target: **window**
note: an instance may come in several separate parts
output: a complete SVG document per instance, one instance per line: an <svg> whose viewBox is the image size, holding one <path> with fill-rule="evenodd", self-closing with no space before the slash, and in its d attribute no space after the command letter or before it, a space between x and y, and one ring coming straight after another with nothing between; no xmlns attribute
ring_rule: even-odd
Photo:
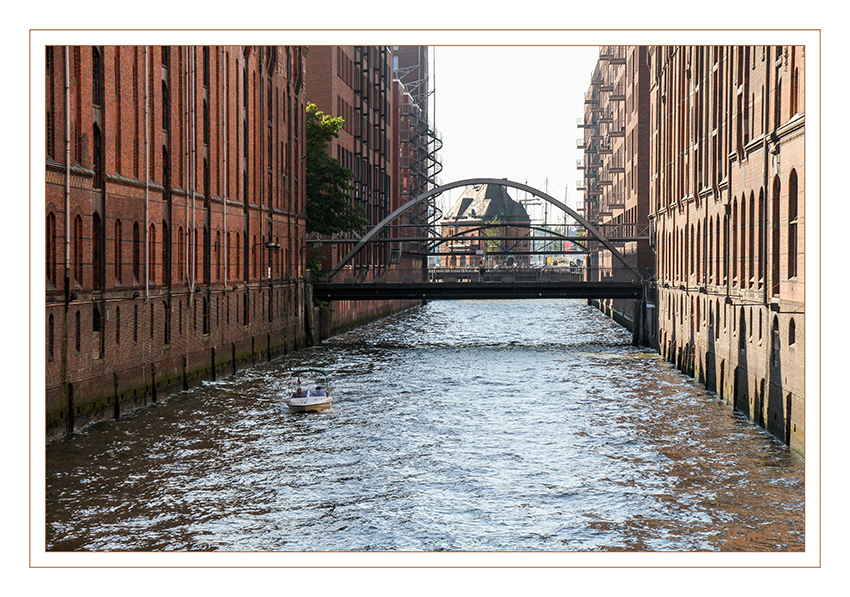
<svg viewBox="0 0 850 597"><path fill-rule="evenodd" d="M797 177L796 170L792 170L790 175L788 195L788 217L789 221L788 226L788 279L793 278L797 276L798 253L797 242L797 223L798 213L797 190Z"/></svg>
<svg viewBox="0 0 850 597"><path fill-rule="evenodd" d="M134 343L138 343L138 330L139 322L138 309L138 305L134 305L134 310L133 333L133 339Z"/></svg>
<svg viewBox="0 0 850 597"><path fill-rule="evenodd" d="M116 219L115 226L115 237L114 241L115 245L115 257L114 272L115 278L119 284L122 282L123 250L122 223L120 219Z"/></svg>
<svg viewBox="0 0 850 597"><path fill-rule="evenodd" d="M78 309L75 314L75 347L76 353L79 353L81 349L81 315Z"/></svg>
<svg viewBox="0 0 850 597"><path fill-rule="evenodd" d="M141 242L139 222L134 222L133 229L133 243L132 248L133 270L134 281L137 283L141 280L140 269Z"/></svg>
<svg viewBox="0 0 850 597"><path fill-rule="evenodd" d="M73 230L73 242L72 246L74 267L73 272L74 281L77 285L82 286L83 280L83 225L81 216L77 215L74 219Z"/></svg>
<svg viewBox="0 0 850 597"><path fill-rule="evenodd" d="M45 236L46 242L45 261L47 282L54 287L56 286L56 261L57 256L56 219L55 215L52 211L47 214L46 223L46 232Z"/></svg>
<svg viewBox="0 0 850 597"><path fill-rule="evenodd" d="M789 324L789 329L788 340L789 346L793 346L796 342L796 325L794 319L792 318Z"/></svg>
<svg viewBox="0 0 850 597"><path fill-rule="evenodd" d="M99 48L93 46L92 53L92 102L97 109L103 104L103 68L101 52Z"/></svg>
<svg viewBox="0 0 850 597"><path fill-rule="evenodd" d="M103 288L101 275L102 267L102 252L101 248L102 222L99 214L95 212L92 219L93 236L92 241L92 276L93 288L101 290Z"/></svg>
<svg viewBox="0 0 850 597"><path fill-rule="evenodd" d="M771 290L772 296L779 296L780 292L780 190L781 192L779 176L774 177L772 205L772 237L771 250L772 272L772 286Z"/></svg>
<svg viewBox="0 0 850 597"><path fill-rule="evenodd" d="M150 281L155 284L156 280L156 231L155 224L150 224L149 231L149 249L148 253L149 273Z"/></svg>
<svg viewBox="0 0 850 597"><path fill-rule="evenodd" d="M222 275L221 268L221 232L216 230L215 251L216 266L215 269L215 280L218 281L222 279L221 276Z"/></svg>
<svg viewBox="0 0 850 597"><path fill-rule="evenodd" d="M93 127L93 167L94 171L93 188L101 190L105 189L103 176L104 164L104 148L103 137L99 126L96 123Z"/></svg>
<svg viewBox="0 0 850 597"><path fill-rule="evenodd" d="M170 95L168 86L164 80L162 83L162 130L166 133L170 131L170 113L171 115Z"/></svg>
<svg viewBox="0 0 850 597"><path fill-rule="evenodd" d="M171 339L171 310L168 303L164 301L163 305L164 309L164 318L163 322L164 326L164 344L169 346Z"/></svg>
<svg viewBox="0 0 850 597"><path fill-rule="evenodd" d="M54 358L54 315L50 314L48 319L47 332L47 360L52 361Z"/></svg>
<svg viewBox="0 0 850 597"><path fill-rule="evenodd" d="M779 366L780 360L780 340L778 319L775 315L772 326L772 364L774 367Z"/></svg>
<svg viewBox="0 0 850 597"><path fill-rule="evenodd" d="M120 345L121 320L121 312L120 307L116 306L115 325L115 341L116 345Z"/></svg>

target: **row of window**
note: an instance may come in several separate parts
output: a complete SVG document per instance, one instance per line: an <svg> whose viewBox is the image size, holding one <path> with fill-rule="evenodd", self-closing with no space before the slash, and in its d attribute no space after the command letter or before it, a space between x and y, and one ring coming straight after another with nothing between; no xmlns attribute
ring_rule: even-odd
<svg viewBox="0 0 850 597"><path fill-rule="evenodd" d="M691 320L698 334L702 326L707 326L707 332L716 340L720 340L721 328L727 330L727 309L721 309L720 299L706 300L699 297L691 297L688 311L688 301L684 295L674 298L670 292L667 297L667 320L683 326L686 319ZM758 312L757 335L753 319L753 307L746 309L741 307L738 319L732 317L733 331L738 337L738 348L741 353L746 352L748 343L755 341L761 344L763 340L763 322L765 313L763 308L754 309ZM772 319L770 342L770 355L772 366L780 365L780 352L782 345L780 330L779 317L775 314ZM789 318L786 341L788 347L794 347L797 343L795 318ZM667 332L663 332L666 338Z"/></svg>
<svg viewBox="0 0 850 597"><path fill-rule="evenodd" d="M168 226L164 221L159 232L155 224L150 224L148 232L148 279L155 284L167 284L170 272L176 272L176 283L186 283L194 271L194 281L204 280L204 272L209 266L211 282L247 280L257 280L268 275L279 279L283 274L290 278L298 266L288 261L294 254L291 240L279 250L268 251L256 235L215 231L215 238L209 238L206 228L187 230L178 225L176 239L168 238ZM82 215L76 215L72 222L70 249L71 265L70 269L71 285L84 288L84 267L89 265L93 289L104 289L106 268L104 260L106 242L112 242L114 250L112 272L117 285L123 285L130 265L134 284L140 284L143 279L145 240L139 221L133 222L131 235L125 232L122 220L117 218L114 223L114 235L109 240L105 237L102 220L96 212L92 216L92 236L85 236ZM49 211L46 218L46 275L48 284L54 288L59 288L58 274L60 269L59 246L61 240L57 234L56 213ZM266 251L271 253L268 271L264 271L267 258ZM203 257L210 253L209 264ZM280 238L275 236L275 242L280 246Z"/></svg>
<svg viewBox="0 0 850 597"><path fill-rule="evenodd" d="M121 318L129 307L123 313L120 305L116 306L110 317L114 346L121 346L123 342L130 341L135 344L142 340L142 334L148 334L150 340L155 341L161 325L161 339L164 345L170 345L172 338L173 324L177 325L176 333L181 337L188 331L209 335L212 324L211 305L207 296L198 296L193 303L188 296L174 301L174 308L170 308L168 301L152 301L146 305L133 304L129 323ZM248 296L237 294L214 297L212 311L215 315L215 326L230 325L231 319L238 325L247 326L250 320L258 317L258 306L262 317L266 316L266 300L250 301ZM105 317L99 305L93 305L91 313L91 341L93 358L103 358L106 339L104 324ZM81 309L76 309L69 317L70 326L69 339L73 337L73 347L76 355L82 351L84 334ZM52 313L48 315L46 333L46 357L52 361L57 355L57 340L60 336L56 319ZM293 293L290 289L274 294L269 317L273 321L273 311L282 313L292 306ZM171 316L176 309L176 323Z"/></svg>
<svg viewBox="0 0 850 597"><path fill-rule="evenodd" d="M128 136L134 139L132 175L139 179L142 175L140 140L143 136L140 120L144 106L138 70L140 58L138 48L117 46L112 48L116 66L109 74L115 86L117 100L107 122L101 108L105 94L103 48L92 47L90 60L80 47L71 48L73 65L72 96L73 100L72 129L73 162L93 168L95 172L94 189L102 189L106 147L114 141L117 159L114 171L121 173L121 161L127 153L123 145L122 121L129 108L136 111L133 121ZM264 187L269 203L280 209L288 197L300 198L298 177L285 175L291 169L290 156L298 164L298 128L304 121L287 99L287 92L272 84L270 67L268 79L253 73L253 87L258 97L265 93L268 126L266 134L259 134L254 141L255 145L265 144L265 148L254 147L253 156L266 156L268 173ZM53 71L56 48L48 47L46 52L48 92L46 111L47 156L56 156L61 150L56 138L56 121L63 109L58 103L56 75ZM151 118L161 123L165 143L172 128L172 101L181 101L169 88L170 47L162 47L162 65L161 98L148 102ZM249 153L249 131L250 125L248 97L250 75L246 65L239 70L244 85L235 87L233 93L241 92L243 103L241 116L235 121L241 125L242 157L247 160ZM94 123L89 131L83 128L84 85L82 79L86 66L90 66ZM121 59L122 49L133 58L133 80L128 93L121 95ZM211 145L211 100L203 98L202 144ZM248 179L249 165L242 161L239 190L244 201L249 197ZM167 171L170 167L167 148L163 147L163 184L170 189ZM204 84L209 85L209 46L203 48ZM210 196L209 167L204 159L204 196ZM282 124L290 120L293 126L292 131L272 126L273 113ZM272 64L276 64L276 49L266 50ZM275 184L271 173L275 167L279 173L279 184ZM227 64L219 64L219 71L226 78ZM290 137L294 137L292 157L289 150ZM180 160L184 153L175 151L175 159ZM279 154L276 162L273 153L279 146ZM93 160L89 165L87 155ZM278 135L284 137L277 142Z"/></svg>
<svg viewBox="0 0 850 597"><path fill-rule="evenodd" d="M727 311L721 308L721 302L719 298L713 300L691 296L689 300L683 295L674 298L673 293L668 293L666 304L666 312L667 320L682 325L686 324L686 319L692 322L696 333L700 333L703 326L707 326L709 330L714 332L715 338L720 338L721 327L727 329ZM740 320L738 324L733 320L733 333L739 333L739 345L743 350L746 338L751 342L755 339L760 343L763 337L763 309L751 307L745 310L742 306L740 313ZM796 342L796 325L793 317L789 321L788 344L793 346ZM753 310L758 311L757 337L755 333ZM778 318L774 315L774 325L778 327Z"/></svg>
<svg viewBox="0 0 850 597"><path fill-rule="evenodd" d="M682 281L690 275L706 283L725 284L727 275L731 276L732 283L742 288L762 288L765 280L763 251L767 251L771 260L771 296L779 296L780 267L782 252L780 243L783 232L780 222L783 215L788 219L783 231L786 236L786 279L798 277L798 182L796 170L792 169L788 181L787 201L782 202L780 178L775 176L771 203L771 220L765 225L765 204L764 189L760 189L757 201L754 193L733 199L730 215L709 217L683 227L676 232L670 231L659 235L658 245L659 278L673 281ZM787 212L781 215L780 208L784 202Z"/></svg>

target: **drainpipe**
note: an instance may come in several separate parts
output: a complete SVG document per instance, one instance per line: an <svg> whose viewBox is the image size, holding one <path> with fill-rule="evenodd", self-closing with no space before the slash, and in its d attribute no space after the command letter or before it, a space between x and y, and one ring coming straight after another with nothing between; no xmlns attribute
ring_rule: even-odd
<svg viewBox="0 0 850 597"><path fill-rule="evenodd" d="M65 118L65 190L64 194L65 206L65 246L64 253L65 303L67 308L70 295L70 245L71 241L70 234L70 191L71 163L71 145L70 128L71 124L70 113L70 69L69 46L64 46L64 53L65 62L64 67L64 96Z"/></svg>
<svg viewBox="0 0 850 597"><path fill-rule="evenodd" d="M70 418L66 423L66 429L73 430L72 403L72 396L69 391L67 375L68 365L68 312L70 297L70 181L71 172L70 163L71 158L70 115L70 69L69 46L64 46L64 96L65 118L65 194L64 198L65 216L64 279L64 306L62 324L62 352L61 377L62 395L67 404L66 408Z"/></svg>
<svg viewBox="0 0 850 597"><path fill-rule="evenodd" d="M184 223L186 227L185 239L182 258L184 262L184 273L188 278L190 270L189 267L189 261L190 231L188 226L189 220L189 205L188 190L189 186L188 177L188 167L190 154L189 135L189 94L188 85L189 81L188 46L184 47L184 124L183 128L184 146L183 188L186 190L185 213Z"/></svg>
<svg viewBox="0 0 850 597"><path fill-rule="evenodd" d="M228 265L227 226L227 149L227 134L226 125L227 111L226 113L227 99L226 77L227 69L227 57L225 48L223 45L222 50L222 122L221 129L223 142L222 161L222 177L223 231L222 240L224 264L224 287L226 292L228 281Z"/></svg>
<svg viewBox="0 0 850 597"><path fill-rule="evenodd" d="M196 197L196 135L195 124L196 116L195 105L196 101L195 92L195 56L194 47L189 47L191 61L190 74L190 90L191 96L190 100L191 118L191 151L192 157L191 161L192 173L192 236L192 266L190 290L192 294L192 301L194 301L195 280L196 276L197 250L196 209L195 201Z"/></svg>
<svg viewBox="0 0 850 597"><path fill-rule="evenodd" d="M149 144L150 140L149 121L150 110L149 105L149 77L148 46L144 47L144 71L145 81L144 88L145 120L145 212L145 266L144 270L145 280L145 302L149 301L150 295L149 279L150 281L149 269L150 265L149 260L150 251L149 224L149 194L150 174L149 170L150 166Z"/></svg>

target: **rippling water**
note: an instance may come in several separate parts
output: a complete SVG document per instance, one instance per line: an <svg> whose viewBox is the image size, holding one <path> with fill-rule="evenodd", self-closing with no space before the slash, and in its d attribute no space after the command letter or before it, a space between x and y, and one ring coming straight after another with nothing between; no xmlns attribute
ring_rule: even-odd
<svg viewBox="0 0 850 597"><path fill-rule="evenodd" d="M174 396L121 419L97 424L47 447L47 549L60 550L495 551L677 550L803 550L804 461L653 354L630 345L630 334L581 301L434 302L334 338L323 344ZM306 366L331 370L335 404L323 413L291 414L283 401L287 371ZM750 533L750 544L726 545L730 531L740 538Z"/></svg>

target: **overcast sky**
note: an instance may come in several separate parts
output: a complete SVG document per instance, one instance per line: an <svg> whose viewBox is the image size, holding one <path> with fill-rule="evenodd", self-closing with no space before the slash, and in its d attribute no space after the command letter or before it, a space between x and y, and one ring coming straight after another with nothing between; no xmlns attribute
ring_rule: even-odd
<svg viewBox="0 0 850 597"><path fill-rule="evenodd" d="M564 200L566 191L567 203L574 208L580 196L575 183L582 175L576 168L576 161L582 157L582 151L576 149L576 140L584 135L575 123L583 114L583 102L599 52L599 46L438 46L433 48L434 123L443 136L444 147L440 152L444 169L440 175L444 183L475 177L507 178L546 191L557 199ZM508 190L512 197L519 200L518 191ZM462 189L453 190L453 197L458 197Z"/></svg>

